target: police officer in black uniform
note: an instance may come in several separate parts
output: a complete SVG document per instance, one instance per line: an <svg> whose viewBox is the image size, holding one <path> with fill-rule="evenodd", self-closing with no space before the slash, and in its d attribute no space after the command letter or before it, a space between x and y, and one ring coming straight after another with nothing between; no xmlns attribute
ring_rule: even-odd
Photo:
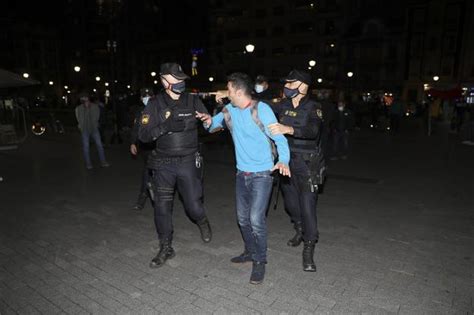
<svg viewBox="0 0 474 315"><path fill-rule="evenodd" d="M291 156L290 162L291 178L284 177L280 178L285 207L289 214L297 234L287 242L289 246L298 246L303 240L304 244L303 255L303 271L316 272L316 266L313 260L315 245L318 241L319 235L317 225L317 191L311 181L310 159L317 153L322 121L321 105L310 99L308 95L308 91L311 80L310 75L306 72L298 70L292 70L284 80L284 92L285 98L275 106L278 116L279 122L268 127L273 134L285 134L289 144Z"/></svg>
<svg viewBox="0 0 474 315"><path fill-rule="evenodd" d="M184 92L185 88L185 79L189 78L183 71L180 65L173 63L166 63L161 65L160 72L161 82L165 90L150 100L140 119L139 139L144 142L156 141L156 146L148 158L148 167L153 170L153 188L155 199L154 213L156 230L160 241L160 250L150 263L150 267L155 268L160 267L169 259L173 258L175 254L172 244L173 229L172 218L172 210L174 195L176 187L182 198L186 213L199 227L202 240L210 243L212 236L211 228L203 206L202 171L202 161L198 149L198 121L195 117L196 112L207 113L206 108L198 97Z"/></svg>
<svg viewBox="0 0 474 315"><path fill-rule="evenodd" d="M139 155L142 159L144 163L141 182L140 191L136 202L132 209L135 210L140 210L144 208L146 201L150 196L148 188L151 179L150 170L147 166L148 157L155 146L155 142L144 143L138 139L138 131L140 124L140 119L144 110L149 103L150 99L154 97L154 93L152 88L142 88L140 91L140 103L137 108L135 113L133 126L131 132L131 136L130 143L131 141L130 150L131 154L135 156Z"/></svg>

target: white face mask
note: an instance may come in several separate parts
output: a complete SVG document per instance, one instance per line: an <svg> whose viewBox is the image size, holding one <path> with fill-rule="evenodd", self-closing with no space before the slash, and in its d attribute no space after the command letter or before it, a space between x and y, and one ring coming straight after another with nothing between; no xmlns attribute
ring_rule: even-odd
<svg viewBox="0 0 474 315"><path fill-rule="evenodd" d="M254 88L255 88L256 93L260 93L264 91L264 89L263 85L257 84L256 84Z"/></svg>
<svg viewBox="0 0 474 315"><path fill-rule="evenodd" d="M150 98L149 96L144 96L146 97L142 97L142 101L145 106L146 106Z"/></svg>

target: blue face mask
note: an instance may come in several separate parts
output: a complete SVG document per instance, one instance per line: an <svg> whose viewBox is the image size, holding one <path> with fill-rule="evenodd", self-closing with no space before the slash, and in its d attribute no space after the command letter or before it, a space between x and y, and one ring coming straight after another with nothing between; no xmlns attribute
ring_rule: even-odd
<svg viewBox="0 0 474 315"><path fill-rule="evenodd" d="M283 91L284 95L288 98L292 98L296 97L298 94L302 94L299 92L299 88L302 84L301 82L300 85L296 88L292 89L285 87L284 87Z"/></svg>
<svg viewBox="0 0 474 315"><path fill-rule="evenodd" d="M147 104L150 98L149 96L144 96L146 97L142 97L142 101L145 106L147 106Z"/></svg>
<svg viewBox="0 0 474 315"><path fill-rule="evenodd" d="M184 81L173 84L170 84L170 90L175 93L178 94L180 94L185 91L185 87L186 87L185 81Z"/></svg>
<svg viewBox="0 0 474 315"><path fill-rule="evenodd" d="M292 98L296 97L299 93L298 88L292 89L285 87L284 88L283 92L286 97L288 98Z"/></svg>
<svg viewBox="0 0 474 315"><path fill-rule="evenodd" d="M180 82L176 83L173 84L168 81L163 77L162 77L169 85L169 87L168 88L173 92L177 94L180 94L185 91L186 84L185 81Z"/></svg>

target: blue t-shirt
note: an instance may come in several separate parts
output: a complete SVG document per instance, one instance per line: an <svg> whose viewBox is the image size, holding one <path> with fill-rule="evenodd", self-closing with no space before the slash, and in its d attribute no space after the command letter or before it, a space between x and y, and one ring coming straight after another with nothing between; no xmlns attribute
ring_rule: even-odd
<svg viewBox="0 0 474 315"><path fill-rule="evenodd" d="M241 109L231 104L225 105L231 117L232 125L232 136L235 148L235 152L238 170L246 172L258 172L270 170L274 165L271 149L271 146L267 137L253 119L251 115L251 107ZM265 128L265 133L275 142L278 153L278 162L288 165L290 157L288 144L284 135L271 135L268 129L268 125L278 122L272 110L268 104L259 101L258 106L258 117ZM225 126L224 116L222 112L213 117L209 130Z"/></svg>

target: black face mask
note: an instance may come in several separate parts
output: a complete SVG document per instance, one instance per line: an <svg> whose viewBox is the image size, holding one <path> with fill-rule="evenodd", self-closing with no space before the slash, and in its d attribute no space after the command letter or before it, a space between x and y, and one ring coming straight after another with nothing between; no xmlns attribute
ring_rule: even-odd
<svg viewBox="0 0 474 315"><path fill-rule="evenodd" d="M300 95L299 88L302 83L296 88L292 89L285 87L284 86L283 92L286 97L291 99L292 98L296 97L299 93Z"/></svg>
<svg viewBox="0 0 474 315"><path fill-rule="evenodd" d="M173 84L168 81L164 78L163 78L169 85L169 89L173 92L177 94L180 94L185 91L186 85L185 81L180 82L176 83Z"/></svg>

